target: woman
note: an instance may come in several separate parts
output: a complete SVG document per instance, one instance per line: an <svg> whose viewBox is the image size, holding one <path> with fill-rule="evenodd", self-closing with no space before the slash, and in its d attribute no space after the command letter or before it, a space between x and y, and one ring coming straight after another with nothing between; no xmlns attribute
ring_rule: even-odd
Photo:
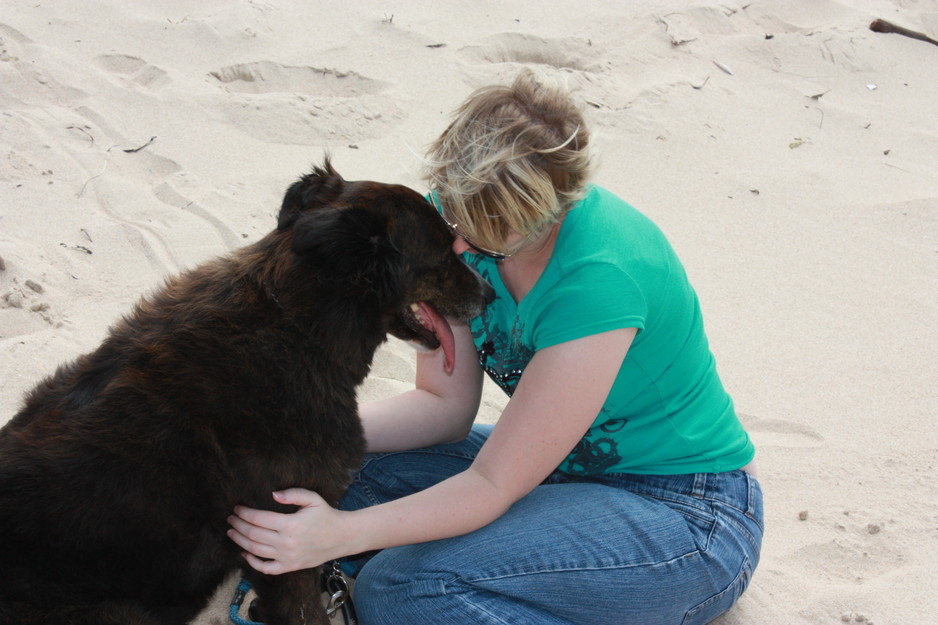
<svg viewBox="0 0 938 625"><path fill-rule="evenodd" d="M590 183L589 137L583 118L567 92L526 70L511 86L489 86L472 94L430 151L430 196L455 235L453 247L494 286L498 298L468 326L454 327L457 344L455 368L447 375L441 352L418 354L415 390L360 407L370 453L338 511L311 492L295 488L274 495L279 502L301 506L293 515L237 508L230 534L254 569L274 575L353 554L379 552L346 564L357 568L356 606L361 623L704 624L727 610L744 590L758 561L762 532L762 499L752 466L754 450L719 379L704 332L697 298L674 251L654 223L611 193ZM471 426L480 403L483 370L511 396L496 426Z"/></svg>

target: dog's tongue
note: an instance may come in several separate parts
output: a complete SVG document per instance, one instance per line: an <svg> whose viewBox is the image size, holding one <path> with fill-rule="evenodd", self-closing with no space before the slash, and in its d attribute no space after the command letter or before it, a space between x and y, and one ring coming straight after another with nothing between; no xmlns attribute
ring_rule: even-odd
<svg viewBox="0 0 938 625"><path fill-rule="evenodd" d="M452 373L454 366L454 359L455 343L452 330L447 320L436 312L434 308L429 304L425 302L419 302L420 314L424 326L434 334L439 342L444 352L445 361L444 364L444 370L448 373Z"/></svg>

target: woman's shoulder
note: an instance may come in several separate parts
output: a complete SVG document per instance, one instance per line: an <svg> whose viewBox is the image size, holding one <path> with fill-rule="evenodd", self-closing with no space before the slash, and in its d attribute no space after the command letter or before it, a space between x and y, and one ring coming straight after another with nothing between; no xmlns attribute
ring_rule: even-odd
<svg viewBox="0 0 938 625"><path fill-rule="evenodd" d="M652 220L617 194L599 185L593 184L587 190L585 195L567 214L560 234L561 238L557 245L562 249L562 256L567 266L581 262L620 262L648 254L655 256L664 248L668 247L666 237Z"/></svg>
<svg viewBox="0 0 938 625"><path fill-rule="evenodd" d="M639 223L654 226L653 222L641 211L615 192L597 184L593 184L588 187L582 200L571 209L570 215L575 215L576 211L580 211L580 217L598 225L632 227Z"/></svg>

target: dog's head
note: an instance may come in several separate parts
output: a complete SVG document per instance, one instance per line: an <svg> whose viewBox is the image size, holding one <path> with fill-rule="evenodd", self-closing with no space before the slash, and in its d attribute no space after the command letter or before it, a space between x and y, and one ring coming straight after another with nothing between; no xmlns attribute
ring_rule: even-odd
<svg viewBox="0 0 938 625"><path fill-rule="evenodd" d="M292 230L292 250L315 265L320 283L349 297L359 298L383 311L389 333L403 340L416 343L428 349L443 347L448 368L452 368L454 344L452 331L445 317L466 321L480 313L493 296L492 287L485 282L454 253L452 234L432 206L416 192L406 187L369 181L345 181L327 161L294 183L286 192L278 221L278 231Z"/></svg>

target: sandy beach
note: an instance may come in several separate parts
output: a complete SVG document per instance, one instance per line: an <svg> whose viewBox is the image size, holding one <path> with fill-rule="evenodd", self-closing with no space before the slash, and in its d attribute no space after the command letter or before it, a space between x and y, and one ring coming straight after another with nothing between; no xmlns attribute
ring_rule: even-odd
<svg viewBox="0 0 938 625"><path fill-rule="evenodd" d="M938 39L938 0L815 0L567 2L210 0L46 2L4 1L0 11L0 425L14 415L25 392L61 363L95 347L113 322L166 276L252 241L273 228L284 189L328 152L344 177L406 184L422 191L421 155L457 105L478 85L509 80L524 66L536 65L563 76L589 115L600 163L596 179L653 218L671 239L698 290L718 368L755 443L766 503L767 529L761 563L745 596L718 625L938 624L938 197L938 44L868 28L878 18ZM391 340L379 353L361 398L383 397L409 385L415 368L412 348ZM197 621L198 625L226 624L227 586ZM494 422L505 399L488 387L480 420Z"/></svg>

